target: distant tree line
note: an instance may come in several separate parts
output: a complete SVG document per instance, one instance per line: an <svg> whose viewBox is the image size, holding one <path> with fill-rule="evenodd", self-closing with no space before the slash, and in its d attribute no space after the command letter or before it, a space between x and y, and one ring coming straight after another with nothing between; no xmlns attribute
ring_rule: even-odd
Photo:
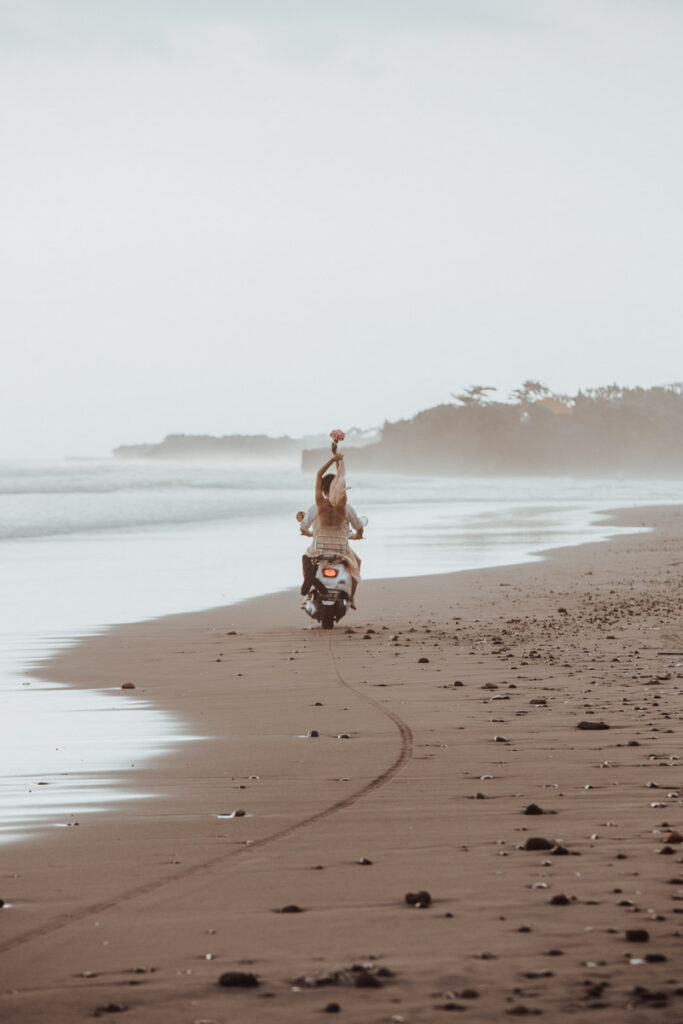
<svg viewBox="0 0 683 1024"><path fill-rule="evenodd" d="M348 467L363 470L462 475L546 475L683 477L683 382L652 388L624 388L617 385L582 390L573 396L555 394L539 381L527 380L512 392L507 402L494 399L494 388L476 384L452 396L454 401L422 411L410 419L384 424L380 442L354 451ZM304 452L303 468L312 468L321 452Z"/></svg>

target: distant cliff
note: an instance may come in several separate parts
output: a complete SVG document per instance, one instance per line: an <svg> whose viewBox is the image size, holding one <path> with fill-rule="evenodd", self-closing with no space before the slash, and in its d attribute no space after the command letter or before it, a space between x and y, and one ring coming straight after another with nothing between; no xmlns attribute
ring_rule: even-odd
<svg viewBox="0 0 683 1024"><path fill-rule="evenodd" d="M302 443L287 436L275 438L264 435L229 435L223 436L170 434L161 443L120 446L113 451L114 457L125 458L175 459L241 459L298 457L302 449Z"/></svg>
<svg viewBox="0 0 683 1024"><path fill-rule="evenodd" d="M539 383L528 381L514 393L514 402L489 401L486 388L471 388L452 403L428 409L407 420L384 424L380 442L356 450L348 459L349 469L358 471L391 472L432 475L530 475L625 476L683 478L683 386L626 389L614 386L580 392L574 397L553 395ZM313 472L327 458L328 448L316 448L303 451L302 468Z"/></svg>
<svg viewBox="0 0 683 1024"><path fill-rule="evenodd" d="M223 436L172 434L157 444L148 443L118 446L112 454L118 458L143 459L231 460L286 459L299 461L303 450L308 447L329 445L329 438L325 435L310 436L296 439L288 436L272 437L265 435L227 435ZM351 447L366 444L380 436L378 431L363 431L353 427L348 431L346 444Z"/></svg>

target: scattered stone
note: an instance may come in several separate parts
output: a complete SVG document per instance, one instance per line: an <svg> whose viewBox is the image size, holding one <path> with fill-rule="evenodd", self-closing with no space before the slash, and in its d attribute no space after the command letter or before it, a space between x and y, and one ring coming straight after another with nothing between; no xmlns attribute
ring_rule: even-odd
<svg viewBox="0 0 683 1024"><path fill-rule="evenodd" d="M631 993L635 1000L635 1005L649 1005L655 1008L665 1008L668 1004L668 997L667 993L659 991L652 991L642 986L635 986Z"/></svg>
<svg viewBox="0 0 683 1024"><path fill-rule="evenodd" d="M530 837L524 845L524 850L529 851L552 850L557 845L554 840L546 839L542 837Z"/></svg>
<svg viewBox="0 0 683 1024"><path fill-rule="evenodd" d="M283 906L278 912L284 914L299 913L304 912L300 906L293 904Z"/></svg>
<svg viewBox="0 0 683 1024"><path fill-rule="evenodd" d="M256 975L250 972L233 971L229 971L224 973L220 976L218 984L223 987L236 988L251 988L259 986L260 983Z"/></svg>
<svg viewBox="0 0 683 1024"><path fill-rule="evenodd" d="M648 942L650 937L648 930L640 928L642 929L630 929L626 931L626 940L629 942Z"/></svg>
<svg viewBox="0 0 683 1024"><path fill-rule="evenodd" d="M605 730L610 729L609 725L603 721L591 722L593 721L581 721L577 726L578 729L585 730L590 730L594 731L599 730Z"/></svg>
<svg viewBox="0 0 683 1024"><path fill-rule="evenodd" d="M425 657L422 657L418 659L418 664L424 664L429 663L429 659Z"/></svg>
<svg viewBox="0 0 683 1024"><path fill-rule="evenodd" d="M530 803L525 809L523 813L527 815L540 815L545 813L543 809L538 805L534 803Z"/></svg>
<svg viewBox="0 0 683 1024"><path fill-rule="evenodd" d="M358 861L358 865L368 866L373 864L372 860L369 860L371 859L365 857L361 857Z"/></svg>
<svg viewBox="0 0 683 1024"><path fill-rule="evenodd" d="M239 817L246 816L246 811L243 809L239 808L235 810L232 813L234 817Z"/></svg>
<svg viewBox="0 0 683 1024"><path fill-rule="evenodd" d="M416 893L405 893L405 902L409 905L420 909L429 907L431 904L431 896L429 892L425 890L423 890Z"/></svg>
<svg viewBox="0 0 683 1024"><path fill-rule="evenodd" d="M345 740L350 739L350 735L345 733L341 733L336 737L341 740Z"/></svg>
<svg viewBox="0 0 683 1024"><path fill-rule="evenodd" d="M376 975L371 973L366 970L361 970L355 974L354 985L358 988L378 988L382 987L382 982Z"/></svg>
<svg viewBox="0 0 683 1024"><path fill-rule="evenodd" d="M651 954L646 954L644 958L647 963L659 963L667 961L667 956L663 954L649 953Z"/></svg>
<svg viewBox="0 0 683 1024"><path fill-rule="evenodd" d="M500 743L505 743L509 742L507 738L501 735L498 735L494 736L494 741Z"/></svg>
<svg viewBox="0 0 683 1024"><path fill-rule="evenodd" d="M123 1003L112 1002L112 1003L107 1004L96 1007L93 1016L99 1016L103 1014L116 1013L124 1012L128 1010L128 1006Z"/></svg>
<svg viewBox="0 0 683 1024"><path fill-rule="evenodd" d="M565 894L559 894L552 897L550 901L550 905L561 906L569 905L571 901Z"/></svg>
<svg viewBox="0 0 683 1024"><path fill-rule="evenodd" d="M674 829L663 841L664 843L671 844L678 844L683 843L683 835L678 831Z"/></svg>
<svg viewBox="0 0 683 1024"><path fill-rule="evenodd" d="M323 1012L330 1013L338 1013L342 1010L339 1004L335 1002L329 1002L325 1007Z"/></svg>
<svg viewBox="0 0 683 1024"><path fill-rule="evenodd" d="M134 683L130 682L126 682L121 685L121 689L132 690L136 688Z"/></svg>
<svg viewBox="0 0 683 1024"><path fill-rule="evenodd" d="M319 735L319 730L313 729L307 733L307 738L318 738L320 734Z"/></svg>

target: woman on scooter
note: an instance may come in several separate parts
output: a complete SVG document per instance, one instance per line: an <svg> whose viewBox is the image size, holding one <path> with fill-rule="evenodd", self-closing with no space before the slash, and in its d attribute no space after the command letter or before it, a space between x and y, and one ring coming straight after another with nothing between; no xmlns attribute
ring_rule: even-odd
<svg viewBox="0 0 683 1024"><path fill-rule="evenodd" d="M336 441L333 445L333 455L319 470L316 476L316 485L315 496L317 515L313 533L314 541L304 556L304 582L301 593L307 593L315 575L315 569L311 558L315 553L315 538L319 535L336 536L346 541L348 536L347 517L347 492L345 475L344 456L336 452ZM355 552L347 545L344 561L348 568L352 579L351 607L355 609L355 593L360 577L360 560ZM326 473L334 463L337 467L336 475ZM356 532L354 539L360 539L362 532Z"/></svg>

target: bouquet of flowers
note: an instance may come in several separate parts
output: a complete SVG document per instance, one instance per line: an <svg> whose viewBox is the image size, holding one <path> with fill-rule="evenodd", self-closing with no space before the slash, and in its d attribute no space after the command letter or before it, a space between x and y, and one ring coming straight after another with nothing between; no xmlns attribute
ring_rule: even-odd
<svg viewBox="0 0 683 1024"><path fill-rule="evenodd" d="M336 454L337 448L338 443L344 440L345 436L344 432L339 429L333 429L330 433L332 440L332 446L331 446L333 454Z"/></svg>

